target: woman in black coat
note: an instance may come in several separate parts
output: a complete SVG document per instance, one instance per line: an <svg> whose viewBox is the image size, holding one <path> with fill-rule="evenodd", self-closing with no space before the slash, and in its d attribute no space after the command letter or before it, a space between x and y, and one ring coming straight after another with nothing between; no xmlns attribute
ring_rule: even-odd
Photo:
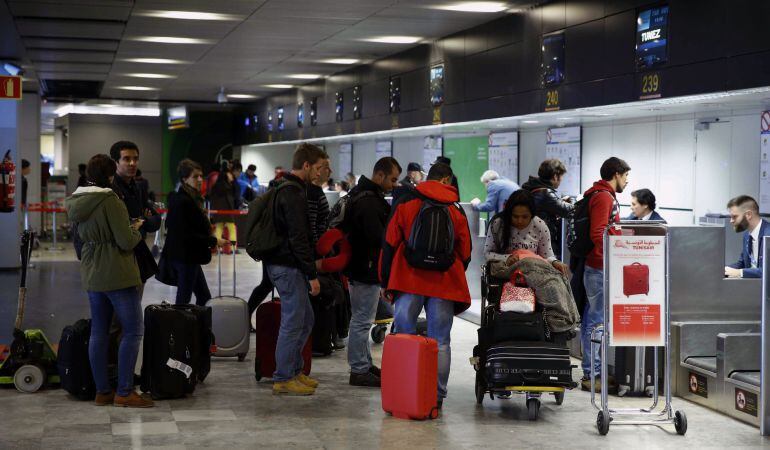
<svg viewBox="0 0 770 450"><path fill-rule="evenodd" d="M203 178L201 166L187 158L179 162L178 171L180 182L180 188L169 196L167 217L166 221L167 235L162 255L172 266L177 278L177 287L176 304L189 304L193 293L196 297L196 304L204 306L211 296L201 265L210 263L211 257L211 249L218 245L222 246L227 242L213 236L211 232L211 224L203 207L203 200L200 190Z"/></svg>

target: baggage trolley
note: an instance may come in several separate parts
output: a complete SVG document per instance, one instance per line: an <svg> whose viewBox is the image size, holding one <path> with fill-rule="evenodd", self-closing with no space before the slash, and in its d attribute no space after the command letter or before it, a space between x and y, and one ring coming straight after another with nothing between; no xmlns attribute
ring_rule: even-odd
<svg viewBox="0 0 770 450"><path fill-rule="evenodd" d="M687 428L687 419L684 411L674 410L672 406L671 375L670 331L669 286L669 237L666 226L659 222L646 221L642 224L637 221L623 221L609 226L604 233L604 300L603 321L605 325L597 326L591 333L591 355L595 353L596 345L600 345L601 369L601 382L600 405L596 403L595 383L591 383L590 397L593 405L598 411L596 425L599 433L604 436L608 433L610 425L660 425L673 424L678 435L685 435ZM613 265L609 232L610 226L621 232L620 239L629 236L636 238L661 238L665 249L658 255L664 271L662 292L663 304L660 318L664 321L663 328L665 357L664 370L664 391L665 403L661 411L656 411L659 401L659 384L656 379L653 384L653 402L649 408L611 408L608 401L608 363L605 355L609 355L610 339L609 334L615 333L611 326L608 333L605 327L612 317L610 308L612 302L610 280L610 272ZM654 346L654 375L658 375L658 346ZM595 379L595 366L591 363L591 380ZM624 420L615 420L619 416L631 417ZM618 260L616 266L622 266ZM623 246L614 244L616 248Z"/></svg>
<svg viewBox="0 0 770 450"><path fill-rule="evenodd" d="M537 420L541 403L542 394L549 394L553 396L557 405L563 405L566 390L575 387L575 382L570 386L518 386L490 387L486 380L482 355L487 349L480 349L479 354L470 358L470 362L476 371L475 382L475 392L477 404L481 405L487 393L493 401L496 397L500 399L510 399L513 394L520 394L525 396L528 414L528 419L532 421ZM486 263L481 268L481 327L487 326L487 307L495 307L497 301L491 302L490 298L499 298L502 292L504 281L491 278Z"/></svg>

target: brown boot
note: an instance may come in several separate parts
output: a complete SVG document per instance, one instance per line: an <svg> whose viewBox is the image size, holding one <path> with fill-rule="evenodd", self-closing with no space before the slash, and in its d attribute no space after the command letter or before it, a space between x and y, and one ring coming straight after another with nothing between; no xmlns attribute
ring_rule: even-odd
<svg viewBox="0 0 770 450"><path fill-rule="evenodd" d="M114 406L119 407L142 408L146 408L153 407L154 403L152 399L141 396L135 392L132 391L128 396L120 396L116 395L114 398Z"/></svg>
<svg viewBox="0 0 770 450"><path fill-rule="evenodd" d="M109 405L113 403L115 396L115 391L111 391L105 394L97 393L94 402L96 406L104 406Z"/></svg>

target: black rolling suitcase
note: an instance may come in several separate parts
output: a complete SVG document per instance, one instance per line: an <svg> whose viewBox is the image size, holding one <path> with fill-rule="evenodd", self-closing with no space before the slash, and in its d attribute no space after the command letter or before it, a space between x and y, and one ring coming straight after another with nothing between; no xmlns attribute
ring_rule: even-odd
<svg viewBox="0 0 770 450"><path fill-rule="evenodd" d="M654 347L614 347L615 355L609 373L614 376L617 387L617 395L621 397L627 395L641 395L652 396L654 392L654 385L656 378L659 382L663 379L664 359L664 349L659 347L658 356L658 376L655 378L654 355Z"/></svg>
<svg viewBox="0 0 770 450"><path fill-rule="evenodd" d="M190 305L170 305L170 307L188 311L195 315L199 326L199 352L198 381L203 382L209 373L211 366L211 355L215 347L215 336L212 330L212 311L210 307L188 304Z"/></svg>
<svg viewBox="0 0 770 450"><path fill-rule="evenodd" d="M141 373L141 391L150 393L153 399L169 399L182 397L193 392L198 381L201 357L200 338L201 327L197 314L185 308L179 308L166 304L152 305L145 308L144 323L145 324L143 361Z"/></svg>
<svg viewBox="0 0 770 450"><path fill-rule="evenodd" d="M335 310L333 304L325 304L319 299L315 298L311 299L314 315L314 322L312 336L312 350L313 356L327 356L332 354L333 350L332 340L336 325Z"/></svg>
<svg viewBox="0 0 770 450"><path fill-rule="evenodd" d="M548 342L503 342L490 347L487 351L485 363L486 380L489 386L504 388L508 386L556 386L573 387L572 368L568 347Z"/></svg>
<svg viewBox="0 0 770 450"><path fill-rule="evenodd" d="M90 365L88 349L89 345L91 325L91 319L80 319L73 324L64 328L61 335L57 357L57 364L62 388L79 400L94 400L96 389Z"/></svg>

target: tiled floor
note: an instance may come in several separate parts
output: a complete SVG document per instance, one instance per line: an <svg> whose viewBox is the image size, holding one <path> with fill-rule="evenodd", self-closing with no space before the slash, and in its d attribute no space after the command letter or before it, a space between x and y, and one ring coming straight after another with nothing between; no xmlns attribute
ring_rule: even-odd
<svg viewBox="0 0 770 450"><path fill-rule="evenodd" d="M682 400L675 400L675 407L686 410L690 422L687 437L677 436L672 427L613 427L607 437L598 436L594 423L596 415L586 392L568 392L564 405L558 406L550 399L545 399L539 422L528 422L523 397L514 397L510 400L485 401L483 406L476 406L473 391L473 370L467 361L476 340L475 325L457 318L453 329L453 362L448 395L441 418L428 422L404 421L387 416L380 408L379 390L349 386L345 351L313 361L313 375L322 382L315 396L301 398L273 397L269 381L256 382L253 376L253 349L246 361L238 363L234 358L213 359L210 377L189 398L157 402L156 408L139 410L94 406L90 403L71 400L61 389L52 389L33 394L21 394L12 389L0 389L1 408L0 448L209 448L377 448L549 448L737 448L770 446L757 429ZM77 265L68 254L38 258L32 271L27 326L42 327L51 339L57 340L62 326L88 314L86 299L79 290ZM0 289L0 343L8 340L15 304L15 289ZM261 270L245 256L239 256L238 296L247 297L251 287L259 281ZM152 282L147 287L144 300L147 305L173 296L173 289ZM642 405L647 399L611 398L619 405ZM0 273L2 286L13 286L14 274ZM216 281L216 264L205 268L210 281ZM381 346L373 346L375 359L380 360ZM224 262L225 273L231 268L228 257Z"/></svg>

